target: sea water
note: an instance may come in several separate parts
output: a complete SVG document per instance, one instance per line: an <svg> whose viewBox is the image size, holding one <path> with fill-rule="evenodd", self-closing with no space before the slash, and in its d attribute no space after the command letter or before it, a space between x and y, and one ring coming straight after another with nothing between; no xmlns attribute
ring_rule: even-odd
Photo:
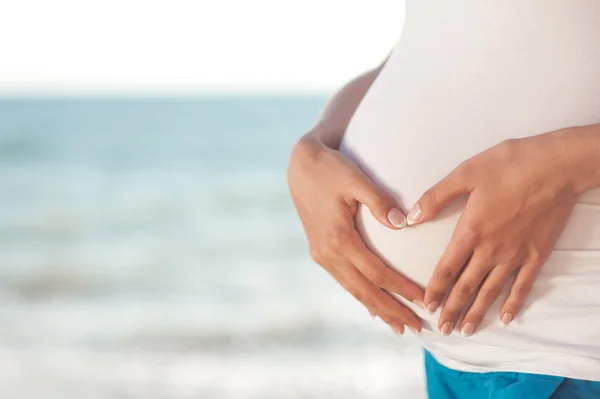
<svg viewBox="0 0 600 399"><path fill-rule="evenodd" d="M0 100L0 398L200 398L204 399L421 398L425 397L419 347L409 338L398 338L380 320L372 321L366 310L310 260L304 234L288 193L286 171L289 152L297 138L312 126L326 98L213 97L209 98L97 98L17 98Z"/></svg>

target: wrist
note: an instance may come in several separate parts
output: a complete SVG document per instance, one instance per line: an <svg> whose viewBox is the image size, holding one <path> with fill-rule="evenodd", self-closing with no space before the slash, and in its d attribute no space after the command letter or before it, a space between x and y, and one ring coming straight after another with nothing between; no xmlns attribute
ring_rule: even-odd
<svg viewBox="0 0 600 399"><path fill-rule="evenodd" d="M580 195L592 189L600 187L600 124L569 128L556 132L558 138L556 141L558 152L564 162L565 168L569 178L569 183L576 194Z"/></svg>
<svg viewBox="0 0 600 399"><path fill-rule="evenodd" d="M298 174L298 173L303 174L304 171L311 168L311 166L318 162L319 157L324 151L328 150L327 146L321 142L318 138L309 133L299 139L292 150L289 161L288 170L288 179Z"/></svg>

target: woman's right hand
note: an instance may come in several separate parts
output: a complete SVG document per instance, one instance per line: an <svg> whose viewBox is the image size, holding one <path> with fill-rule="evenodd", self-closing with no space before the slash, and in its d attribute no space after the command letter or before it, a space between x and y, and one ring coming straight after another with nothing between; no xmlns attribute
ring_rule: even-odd
<svg viewBox="0 0 600 399"><path fill-rule="evenodd" d="M365 305L373 317L378 316L398 334L403 334L405 325L417 334L421 329L421 320L387 292L394 292L422 307L424 294L421 288L387 266L381 259L368 249L355 227L355 217L360 204L365 204L378 221L389 228L398 230L406 225L406 220L392 196L374 184L360 169L357 165L340 152L327 147L309 134L299 141L292 152L288 172L288 181L293 199L307 235L312 258L328 272L359 301Z"/></svg>

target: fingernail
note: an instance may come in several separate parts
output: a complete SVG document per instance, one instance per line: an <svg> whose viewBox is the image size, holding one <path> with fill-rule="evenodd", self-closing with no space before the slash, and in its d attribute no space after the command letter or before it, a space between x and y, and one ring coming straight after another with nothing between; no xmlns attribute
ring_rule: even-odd
<svg viewBox="0 0 600 399"><path fill-rule="evenodd" d="M508 313L505 313L502 317L501 321L506 328L510 322L511 322L513 318L512 314Z"/></svg>
<svg viewBox="0 0 600 399"><path fill-rule="evenodd" d="M406 218L399 210L394 208L395 209L390 210L388 214L388 219L392 225L393 225L398 228L401 228L405 227L407 223Z"/></svg>
<svg viewBox="0 0 600 399"><path fill-rule="evenodd" d="M392 329L396 335L401 336L402 336L404 331L403 330L401 327L393 326L391 326Z"/></svg>
<svg viewBox="0 0 600 399"><path fill-rule="evenodd" d="M370 315L373 320L375 320L377 316L374 314L370 312L369 313Z"/></svg>
<svg viewBox="0 0 600 399"><path fill-rule="evenodd" d="M420 331L415 328L414 328L410 326L408 328L414 333L412 334L419 335L420 333Z"/></svg>
<svg viewBox="0 0 600 399"><path fill-rule="evenodd" d="M465 323L461 330L461 334L464 336L468 337L469 336L474 332L475 326L473 323L469 322L468 322L466 323Z"/></svg>
<svg viewBox="0 0 600 399"><path fill-rule="evenodd" d="M412 225L418 222L421 218L422 214L421 209L419 204L418 203L413 206L406 218L407 220L408 225Z"/></svg>
<svg viewBox="0 0 600 399"><path fill-rule="evenodd" d="M427 307L428 312L432 314L435 313L438 308L440 304L440 302L438 301L433 301L435 302L431 302Z"/></svg>
<svg viewBox="0 0 600 399"><path fill-rule="evenodd" d="M441 332L445 335L450 335L452 332L454 328L454 326L452 323L448 322L447 322L442 325Z"/></svg>
<svg viewBox="0 0 600 399"><path fill-rule="evenodd" d="M425 308L424 303L419 300L413 300L412 302L416 305L425 310Z"/></svg>

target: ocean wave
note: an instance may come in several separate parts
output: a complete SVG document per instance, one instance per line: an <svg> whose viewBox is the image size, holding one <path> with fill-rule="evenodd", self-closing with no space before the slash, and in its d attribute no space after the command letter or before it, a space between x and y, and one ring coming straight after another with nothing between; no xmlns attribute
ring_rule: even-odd
<svg viewBox="0 0 600 399"><path fill-rule="evenodd" d="M260 326L248 327L222 326L218 328L207 326L203 330L193 331L187 329L183 331L147 331L137 334L126 341L127 347L148 350L164 350L182 352L200 352L204 353L215 352L244 352L279 347L298 348L302 347L308 350L317 350L324 347L329 348L368 344L373 345L389 342L390 333L383 333L378 330L366 329L359 324L351 323L335 323L325 319L300 317L283 322L275 320L267 321Z"/></svg>
<svg viewBox="0 0 600 399"><path fill-rule="evenodd" d="M367 315L347 302L335 304L335 300L325 309L317 303L311 303L305 298L293 297L276 307L263 304L255 298L252 305L234 303L217 305L190 297L175 300L159 296L152 299L115 298L111 300L81 301L58 300L38 302L14 301L4 297L0 309L0 318L6 326L0 333L0 343L13 345L17 347L67 347L87 348L91 350L113 350L150 352L222 354L233 353L252 353L272 350L311 351L330 350L336 348L383 345L396 337L383 323L370 321Z"/></svg>
<svg viewBox="0 0 600 399"><path fill-rule="evenodd" d="M44 137L26 130L22 130L14 133L8 133L0 131L0 162L13 161L22 161L39 160L47 155L51 152L50 144Z"/></svg>
<svg viewBox="0 0 600 399"><path fill-rule="evenodd" d="M61 348L27 349L2 346L0 350L0 389L6 397L18 399L41 397L52 399L99 399L109 397L179 399L299 399L393 399L400 398L425 399L424 376L419 348L399 352L390 347L367 346L307 353L302 351L279 353L213 355L128 351L93 351Z"/></svg>
<svg viewBox="0 0 600 399"><path fill-rule="evenodd" d="M51 270L53 271L42 271L26 275L17 276L13 275L0 275L0 294L21 300L34 301L40 301L52 298L74 298L87 297L107 293L114 294L124 288L122 283L113 278L88 275L71 271Z"/></svg>

